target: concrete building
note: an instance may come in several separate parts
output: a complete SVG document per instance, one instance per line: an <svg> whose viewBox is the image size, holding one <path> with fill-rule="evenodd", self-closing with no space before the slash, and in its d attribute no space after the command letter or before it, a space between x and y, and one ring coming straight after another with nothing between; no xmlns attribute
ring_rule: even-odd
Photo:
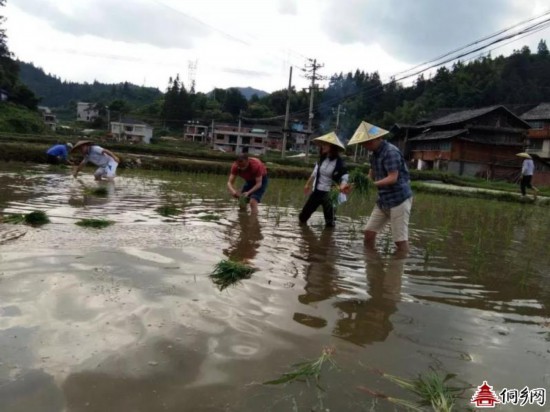
<svg viewBox="0 0 550 412"><path fill-rule="evenodd" d="M122 119L119 121L110 123L110 131L112 136L116 141L138 143L150 143L153 136L153 127L139 120L127 119Z"/></svg>
<svg viewBox="0 0 550 412"><path fill-rule="evenodd" d="M82 102L77 102L77 121L90 122L94 121L99 115L99 111L94 108L96 104L92 103Z"/></svg>
<svg viewBox="0 0 550 412"><path fill-rule="evenodd" d="M42 114L45 125L51 130L55 132L57 128L57 120L56 115L51 112L51 109L45 106L38 106L38 109L41 113Z"/></svg>
<svg viewBox="0 0 550 412"><path fill-rule="evenodd" d="M202 125L197 123L188 122L184 127L184 140L187 141L201 143L208 143L210 140L208 133L208 126Z"/></svg>
<svg viewBox="0 0 550 412"><path fill-rule="evenodd" d="M257 128L239 127L235 125L215 125L211 135L212 147L215 149L238 154L243 153L248 153L252 155L261 155L265 154L267 148L268 130Z"/></svg>

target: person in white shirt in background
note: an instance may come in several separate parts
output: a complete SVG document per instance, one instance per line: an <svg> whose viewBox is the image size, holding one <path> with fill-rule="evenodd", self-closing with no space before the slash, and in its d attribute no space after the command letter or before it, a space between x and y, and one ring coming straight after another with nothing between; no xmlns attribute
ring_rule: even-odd
<svg viewBox="0 0 550 412"><path fill-rule="evenodd" d="M531 182L534 172L534 163L530 155L524 152L515 155L519 157L524 158L522 165L521 175L520 188L523 197L526 195L526 188L533 190L534 194L534 199L536 200L538 192L538 189L533 186Z"/></svg>
<svg viewBox="0 0 550 412"><path fill-rule="evenodd" d="M95 171L94 176L95 180L101 180L105 178L108 180L113 180L116 176L116 170L120 160L114 153L97 145L90 141L78 141L71 151L80 150L84 158L78 166L73 174L75 178L88 162L95 164L99 168Z"/></svg>

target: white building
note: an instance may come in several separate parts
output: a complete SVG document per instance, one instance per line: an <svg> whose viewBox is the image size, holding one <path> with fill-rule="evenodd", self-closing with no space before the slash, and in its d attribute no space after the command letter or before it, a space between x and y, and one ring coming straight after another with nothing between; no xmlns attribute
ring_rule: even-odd
<svg viewBox="0 0 550 412"><path fill-rule="evenodd" d="M96 104L92 103L82 102L77 102L77 116L76 121L91 122L99 116L99 111L94 108Z"/></svg>
<svg viewBox="0 0 550 412"><path fill-rule="evenodd" d="M45 106L38 106L38 110L42 113L43 119L46 126L53 131L56 131L57 125L57 120L56 115L52 113L50 108Z"/></svg>
<svg viewBox="0 0 550 412"><path fill-rule="evenodd" d="M187 141L203 143L207 143L208 137L208 126L203 125L196 123L192 123L188 122L184 127L184 140Z"/></svg>
<svg viewBox="0 0 550 412"><path fill-rule="evenodd" d="M110 131L114 139L118 141L124 141L136 143L150 143L153 135L153 127L141 121L129 119L123 119L120 121L110 123Z"/></svg>
<svg viewBox="0 0 550 412"><path fill-rule="evenodd" d="M248 153L252 155L261 155L266 153L268 133L268 130L241 127L229 125L215 125L212 135L212 142L213 148L227 152L233 152L237 154L244 153Z"/></svg>

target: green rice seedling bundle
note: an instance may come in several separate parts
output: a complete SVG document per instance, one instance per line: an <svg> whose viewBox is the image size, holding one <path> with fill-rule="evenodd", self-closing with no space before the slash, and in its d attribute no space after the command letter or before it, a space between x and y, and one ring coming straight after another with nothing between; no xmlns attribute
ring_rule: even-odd
<svg viewBox="0 0 550 412"><path fill-rule="evenodd" d="M108 196L108 190L106 187L102 186L94 188L89 188L85 189L85 193L91 195L102 197L104 197Z"/></svg>
<svg viewBox="0 0 550 412"><path fill-rule="evenodd" d="M109 220L101 219L83 219L76 222L76 225L78 225L82 227L95 228L99 229L107 227L113 224L114 224L114 222Z"/></svg>
<svg viewBox="0 0 550 412"><path fill-rule="evenodd" d="M268 385L273 385L284 384L296 381L304 381L309 382L310 378L314 380L317 387L322 390L319 384L320 376L324 365L328 364L335 367L335 364L332 358L334 353L334 348L324 348L320 357L316 359L299 363L292 365L294 369L289 372L285 372L280 378L262 383Z"/></svg>
<svg viewBox="0 0 550 412"><path fill-rule="evenodd" d="M241 280L250 278L255 269L254 268L243 263L230 260L223 260L215 265L214 270L209 276L217 287L218 286L219 290L223 290L229 286L237 283Z"/></svg>
<svg viewBox="0 0 550 412"><path fill-rule="evenodd" d="M20 224L25 222L25 216L22 214L12 214L8 215L3 215L0 221L0 222L4 223L13 224Z"/></svg>
<svg viewBox="0 0 550 412"><path fill-rule="evenodd" d="M391 397L379 392L373 391L368 388L362 387L360 389L376 397L385 399L397 405L403 406L411 410L419 411L425 411L427 406L436 412L451 412L456 405L456 402L468 387L455 387L449 385L449 381L457 376L453 374L447 374L443 376L432 370L424 375L420 375L414 379L408 379L378 371L383 377L396 384L415 395L419 399L415 402Z"/></svg>
<svg viewBox="0 0 550 412"><path fill-rule="evenodd" d="M24 219L26 224L34 226L38 226L49 223L50 221L45 212L41 211L34 211L32 212L27 214Z"/></svg>
<svg viewBox="0 0 550 412"><path fill-rule="evenodd" d="M208 214L202 215L198 217L200 220L207 221L219 221L221 217L219 215L209 213L211 214Z"/></svg>
<svg viewBox="0 0 550 412"><path fill-rule="evenodd" d="M354 168L350 173L349 179L349 183L353 185L353 190L360 194L368 194L371 184L369 180L367 175L359 168Z"/></svg>
<svg viewBox="0 0 550 412"><path fill-rule="evenodd" d="M155 211L161 215L166 217L179 214L180 212L181 211L174 206L172 205L165 205L157 208Z"/></svg>
<svg viewBox="0 0 550 412"><path fill-rule="evenodd" d="M339 202L339 199L340 191L338 186L333 186L329 192L328 194L330 201L332 205L337 206Z"/></svg>

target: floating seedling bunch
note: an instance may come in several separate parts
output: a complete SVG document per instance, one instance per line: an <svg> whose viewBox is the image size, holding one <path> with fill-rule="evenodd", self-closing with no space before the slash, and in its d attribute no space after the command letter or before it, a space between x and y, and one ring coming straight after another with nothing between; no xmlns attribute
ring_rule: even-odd
<svg viewBox="0 0 550 412"><path fill-rule="evenodd" d="M91 218L89 219L83 219L76 222L75 224L82 227L101 229L109 226L113 224L114 224L114 222L109 220L101 219L95 219Z"/></svg>
<svg viewBox="0 0 550 412"><path fill-rule="evenodd" d="M244 263L231 260L223 260L215 265L214 270L209 276L217 287L222 290L231 285L233 285L244 279L249 279L256 269Z"/></svg>

